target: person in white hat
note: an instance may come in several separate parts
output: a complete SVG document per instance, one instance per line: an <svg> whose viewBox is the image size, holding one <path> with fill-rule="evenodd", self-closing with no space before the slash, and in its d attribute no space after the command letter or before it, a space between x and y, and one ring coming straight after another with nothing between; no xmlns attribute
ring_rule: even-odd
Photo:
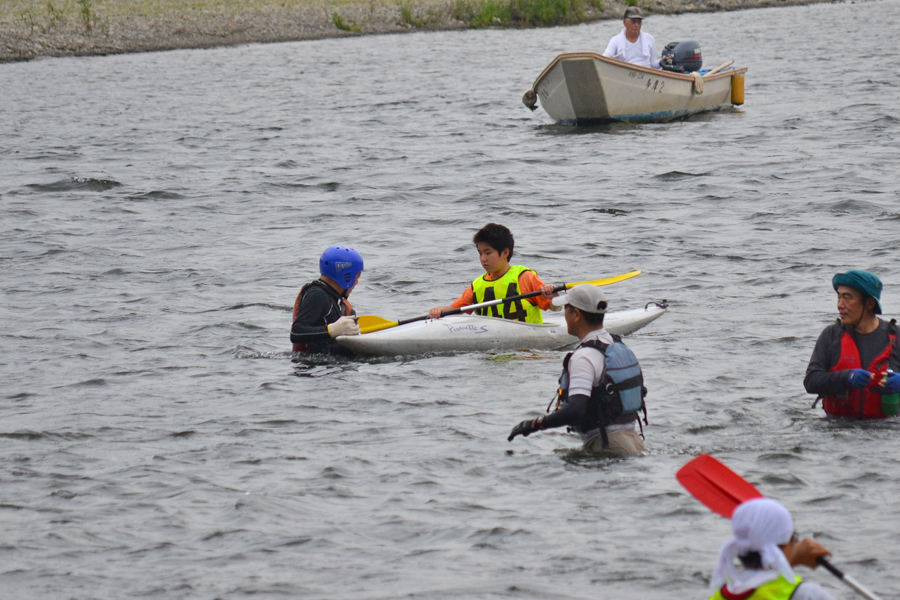
<svg viewBox="0 0 900 600"><path fill-rule="evenodd" d="M711 581L711 587L714 592L710 600L754 600L762 598L774 600L835 600L829 593L814 583L804 581L794 573L793 567L801 564L816 569L818 558L831 555L822 545L808 538L798 541L790 513L777 501L767 498L755 498L741 503L735 510L732 516L733 537L722 546ZM745 568L739 571L735 566L735 559L739 559Z"/></svg>
<svg viewBox="0 0 900 600"><path fill-rule="evenodd" d="M639 364L631 351L604 329L603 323L608 304L605 295L598 287L584 284L573 287L567 294L553 298L553 305L564 306L568 332L581 340L579 346L565 358L557 396L557 411L540 418L523 421L513 429L508 438L510 442L518 435L528 436L532 432L566 425L579 433L586 448L596 451L607 450L624 455L641 455L644 449L643 438L635 430L639 410L643 410L646 423L646 411L643 405L645 390Z"/></svg>

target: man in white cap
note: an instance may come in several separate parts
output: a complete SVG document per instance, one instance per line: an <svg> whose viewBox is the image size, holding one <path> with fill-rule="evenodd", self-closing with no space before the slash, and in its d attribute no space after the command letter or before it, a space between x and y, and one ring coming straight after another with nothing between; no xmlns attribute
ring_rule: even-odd
<svg viewBox="0 0 900 600"><path fill-rule="evenodd" d="M661 69L653 36L641 30L643 17L641 10L637 7L628 7L624 14L622 31L611 39L603 55L609 57L616 58L634 64L657 69Z"/></svg>
<svg viewBox="0 0 900 600"><path fill-rule="evenodd" d="M831 555L822 545L808 538L798 541L790 513L777 501L766 498L755 498L741 503L735 510L732 516L733 537L721 547L717 565L712 576L711 588L715 591L710 600L754 600L762 598L774 600L834 600L830 594L814 583L804 581L793 572L793 567L801 564L813 568L817 567L817 558ZM745 568L738 572L735 566L736 557Z"/></svg>
<svg viewBox="0 0 900 600"><path fill-rule="evenodd" d="M567 294L552 299L555 306L564 306L568 332L581 340L577 348L565 358L557 396L557 411L540 418L524 421L515 427L508 438L510 442L518 435L526 436L535 431L564 426L569 426L581 436L586 448L596 451L606 450L625 455L641 455L644 449L642 437L634 430L639 410L643 410L646 424L646 411L643 404L645 392L641 371L637 360L628 348L604 329L603 322L607 306L605 294L597 287L584 284L573 287Z"/></svg>

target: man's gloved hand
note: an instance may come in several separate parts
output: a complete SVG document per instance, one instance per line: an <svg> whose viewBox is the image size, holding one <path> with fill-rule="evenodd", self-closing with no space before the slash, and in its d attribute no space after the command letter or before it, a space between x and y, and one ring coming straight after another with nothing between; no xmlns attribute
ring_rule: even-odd
<svg viewBox="0 0 900 600"><path fill-rule="evenodd" d="M535 419L533 420L529 420L523 421L514 427L508 438L509 443L517 436L522 435L526 437L535 431L543 430L543 419Z"/></svg>
<svg viewBox="0 0 900 600"><path fill-rule="evenodd" d="M884 378L884 382L882 386L873 386L873 391L885 395L891 395L900 393L900 373L887 373Z"/></svg>
<svg viewBox="0 0 900 600"><path fill-rule="evenodd" d="M360 328L356 321L356 318L351 316L344 316L327 326L328 334L333 338L345 335L356 335L360 334Z"/></svg>
<svg viewBox="0 0 900 600"><path fill-rule="evenodd" d="M872 373L864 369L850 369L848 377L848 382L851 387L858 389L862 389L871 381Z"/></svg>

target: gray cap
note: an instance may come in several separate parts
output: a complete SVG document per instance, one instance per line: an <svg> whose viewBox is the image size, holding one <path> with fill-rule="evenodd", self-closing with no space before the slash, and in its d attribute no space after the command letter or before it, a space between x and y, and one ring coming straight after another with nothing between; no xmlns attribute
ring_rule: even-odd
<svg viewBox="0 0 900 600"><path fill-rule="evenodd" d="M563 306L568 304L585 312L597 314L602 314L606 312L607 304L606 296L600 288L589 284L581 284L572 288L564 295L553 298L552 303L555 306Z"/></svg>
<svg viewBox="0 0 900 600"><path fill-rule="evenodd" d="M640 8L632 6L633 7L628 7L625 11L624 15L624 19L638 19L642 20L644 17Z"/></svg>

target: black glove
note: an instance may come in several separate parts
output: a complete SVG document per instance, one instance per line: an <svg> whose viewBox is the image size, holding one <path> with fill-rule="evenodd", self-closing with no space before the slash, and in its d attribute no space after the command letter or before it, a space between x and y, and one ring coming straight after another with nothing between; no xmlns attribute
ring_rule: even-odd
<svg viewBox="0 0 900 600"><path fill-rule="evenodd" d="M526 437L535 431L539 431L543 429L542 419L535 419L533 420L529 420L523 421L513 428L508 438L508 442L512 442L515 437L519 435L522 435Z"/></svg>

